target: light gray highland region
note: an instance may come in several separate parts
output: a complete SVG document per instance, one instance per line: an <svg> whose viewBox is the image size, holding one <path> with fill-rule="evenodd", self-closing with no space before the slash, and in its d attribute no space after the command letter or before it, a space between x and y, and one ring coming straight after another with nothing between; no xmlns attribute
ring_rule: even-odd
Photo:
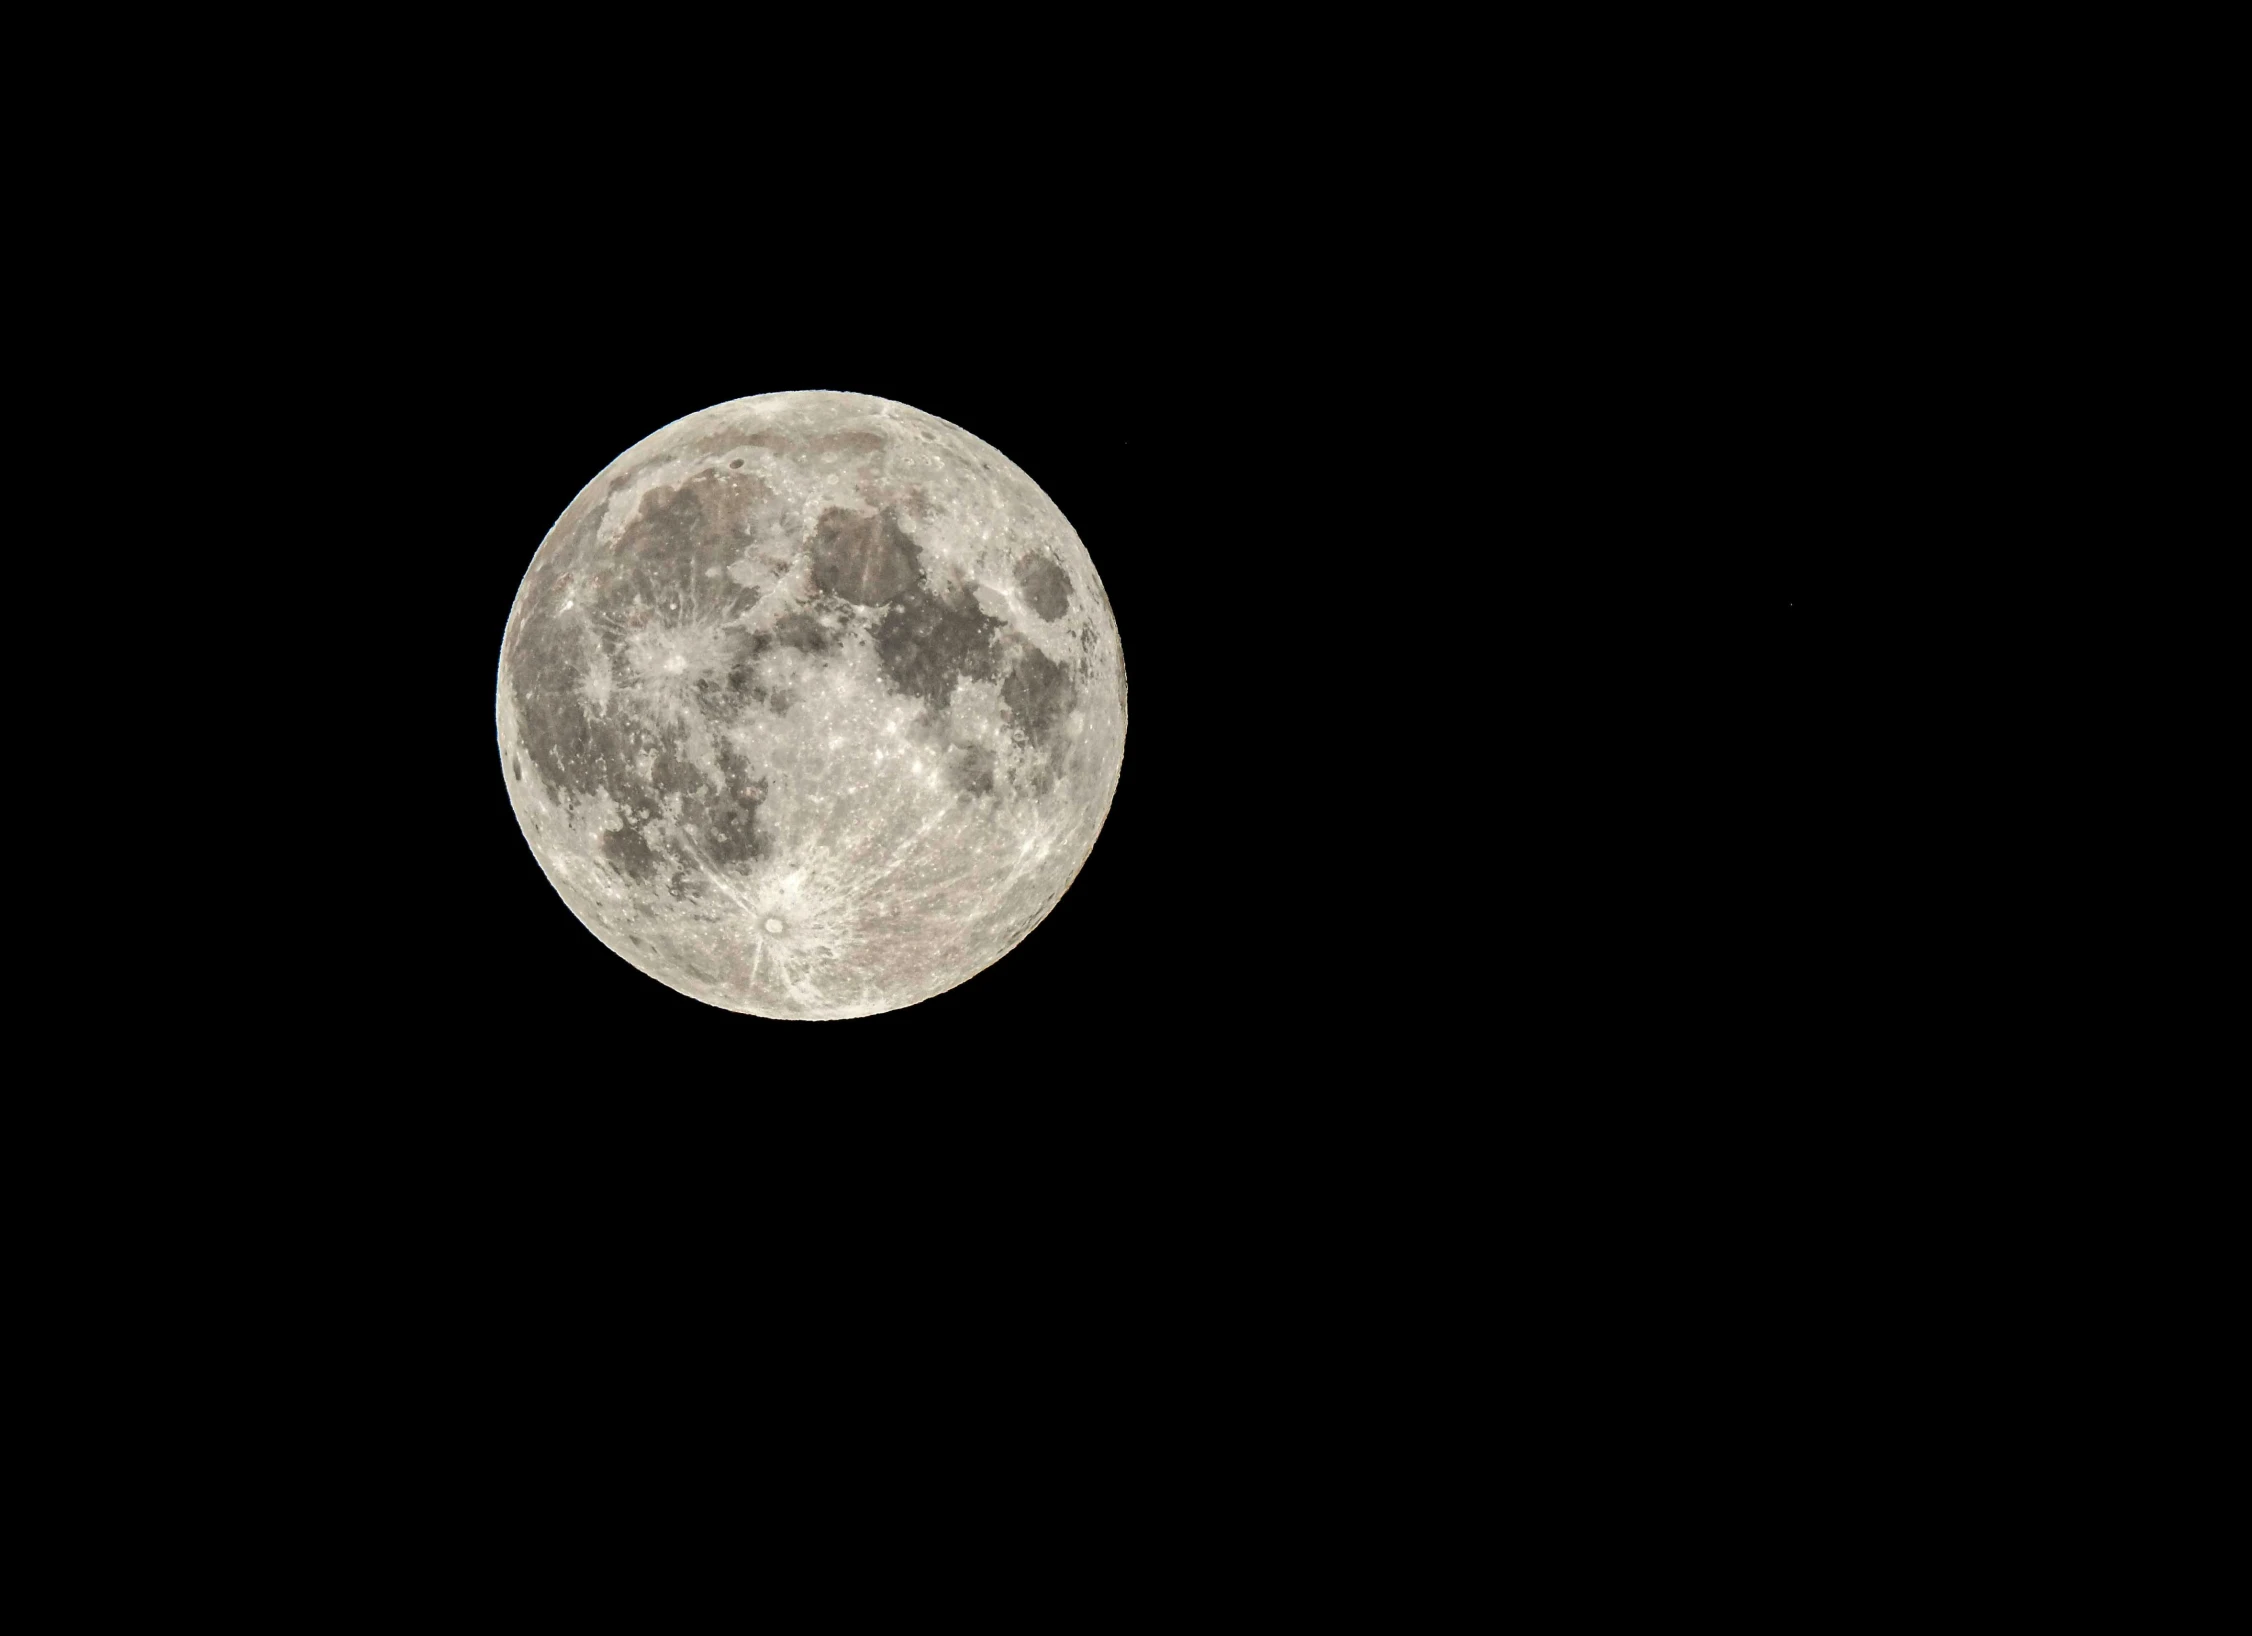
<svg viewBox="0 0 2252 1636"><path fill-rule="evenodd" d="M681 418L617 457L566 509L532 559L507 621L497 680L497 732L505 783L530 850L575 916L625 961L681 993L733 1011L777 1018L854 1018L912 1005L964 982L1007 953L1051 910L1087 859L1120 779L1127 686L1116 622L1088 551L1050 498L999 452L954 425L896 402L839 392L785 392L733 401Z"/></svg>

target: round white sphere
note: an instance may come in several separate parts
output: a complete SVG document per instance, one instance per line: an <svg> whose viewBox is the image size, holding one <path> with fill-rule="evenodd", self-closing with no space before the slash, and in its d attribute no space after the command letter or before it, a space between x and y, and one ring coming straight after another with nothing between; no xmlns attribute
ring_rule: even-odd
<svg viewBox="0 0 2252 1636"><path fill-rule="evenodd" d="M496 723L506 786L531 851L572 912L617 955L670 988L728 1010L781 1018L851 1018L908 1006L955 986L999 959L1048 913L1086 861L1118 785L1126 723L1126 685L1117 625L1089 554L1056 505L1010 460L959 427L893 401L845 393L792 392L735 400L674 421L618 457L566 509L536 553L507 620L499 668Z"/></svg>

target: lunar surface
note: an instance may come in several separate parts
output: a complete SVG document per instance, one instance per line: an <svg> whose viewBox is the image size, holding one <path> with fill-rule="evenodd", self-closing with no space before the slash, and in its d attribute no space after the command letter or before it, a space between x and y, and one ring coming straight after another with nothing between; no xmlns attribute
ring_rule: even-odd
<svg viewBox="0 0 2252 1636"><path fill-rule="evenodd" d="M531 851L572 912L613 952L673 990L733 1011L777 1018L845 1018L910 1006L963 982L1006 954L1048 913L1085 863L1117 788L1126 726L1126 684L1116 623L1089 554L1057 506L1001 453L954 425L896 402L836 392L789 392L737 400L677 420L621 455L577 496L541 544L513 603L500 652L496 720L504 781Z"/></svg>

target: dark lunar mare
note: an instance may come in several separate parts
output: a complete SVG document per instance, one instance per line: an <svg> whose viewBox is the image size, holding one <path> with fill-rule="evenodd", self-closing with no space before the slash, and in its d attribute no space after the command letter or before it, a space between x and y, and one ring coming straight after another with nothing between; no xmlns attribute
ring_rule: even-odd
<svg viewBox="0 0 2252 1636"><path fill-rule="evenodd" d="M807 544L815 583L823 590L865 606L881 605L911 588L920 578L920 554L912 539L899 527L895 512L888 507L873 517L832 507L822 513Z"/></svg>
<svg viewBox="0 0 2252 1636"><path fill-rule="evenodd" d="M1062 569L1045 555L1028 552L1020 557L1015 564L1015 575L1018 587L1036 614L1043 619L1051 622L1061 617L1068 609L1070 601L1069 581Z"/></svg>
<svg viewBox="0 0 2252 1636"><path fill-rule="evenodd" d="M756 803L737 793L753 784L750 769L731 748L719 751L727 788L713 793L687 758L685 726L592 712L579 694L599 651L618 677L632 674L623 628L661 618L666 608L697 608L722 621L747 610L759 599L756 590L704 580L701 569L734 554L742 512L760 491L739 479L730 487L714 472L703 472L676 488L657 487L645 493L636 514L607 552L596 545L595 511L566 537L558 560L566 569L537 590L555 612L572 600L594 617L579 622L557 617L522 621L512 635L510 659L522 743L550 799L573 811L583 790L608 789L624 821L600 840L604 860L619 875L645 881L700 861L662 857L633 826L661 812L664 795L681 796L683 822L694 826L700 847L715 864L740 864L767 855L771 842L756 823ZM725 722L751 702L771 702L762 688L734 691L699 689L697 706L710 721ZM649 754L651 772L644 778L637 758Z"/></svg>
<svg viewBox="0 0 2252 1636"><path fill-rule="evenodd" d="M999 666L995 642L1002 623L979 609L969 589L943 597L918 584L894 600L872 632L877 658L886 677L899 693L918 699L935 712L946 710L958 679L991 680Z"/></svg>
<svg viewBox="0 0 2252 1636"><path fill-rule="evenodd" d="M994 795L997 757L990 748L982 744L968 743L949 747L948 762L954 787L961 796L972 799Z"/></svg>
<svg viewBox="0 0 2252 1636"><path fill-rule="evenodd" d="M1063 774L1067 748L1058 731L1076 702L1078 692L1068 669L1034 648L1019 655L1001 686L1002 702L1009 715L1011 729L1021 742L1044 753L1031 772L1030 785L1034 793L1045 793Z"/></svg>
<svg viewBox="0 0 2252 1636"><path fill-rule="evenodd" d="M838 644L836 635L813 614L805 611L795 611L779 619L774 626L773 639L783 645L811 655L827 653Z"/></svg>
<svg viewBox="0 0 2252 1636"><path fill-rule="evenodd" d="M1013 728L1028 744L1046 746L1076 700L1076 689L1067 670L1035 648L1020 654L1001 688L1003 704L1009 711Z"/></svg>

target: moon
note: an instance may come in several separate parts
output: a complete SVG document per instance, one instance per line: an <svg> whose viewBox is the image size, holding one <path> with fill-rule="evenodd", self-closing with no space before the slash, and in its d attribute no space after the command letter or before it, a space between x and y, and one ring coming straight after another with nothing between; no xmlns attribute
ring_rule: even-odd
<svg viewBox="0 0 2252 1636"><path fill-rule="evenodd" d="M1021 469L967 431L900 402L811 390L743 398L684 416L619 455L576 496L537 549L511 608L501 645L495 714L504 782L530 852L577 919L625 962L682 994L737 1013L794 1020L860 1017L910 1006L959 985L999 960L1050 912L1087 860L1119 783L1126 725L1126 682L1117 623L1088 551L1058 508Z"/></svg>

